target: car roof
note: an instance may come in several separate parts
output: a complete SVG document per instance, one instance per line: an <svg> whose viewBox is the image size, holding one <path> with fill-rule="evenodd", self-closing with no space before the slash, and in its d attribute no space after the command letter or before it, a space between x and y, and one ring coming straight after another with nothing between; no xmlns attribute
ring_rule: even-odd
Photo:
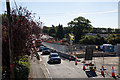
<svg viewBox="0 0 120 80"><path fill-rule="evenodd" d="M44 49L48 49L50 48L44 47Z"/></svg>
<svg viewBox="0 0 120 80"><path fill-rule="evenodd" d="M41 46L39 47L43 47L45 46Z"/></svg>
<svg viewBox="0 0 120 80"><path fill-rule="evenodd" d="M58 53L50 53L50 55L58 55Z"/></svg>

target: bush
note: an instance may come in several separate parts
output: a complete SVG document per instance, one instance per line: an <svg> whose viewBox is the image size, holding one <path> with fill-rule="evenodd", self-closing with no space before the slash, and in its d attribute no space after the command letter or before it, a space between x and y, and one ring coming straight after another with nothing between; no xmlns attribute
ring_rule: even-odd
<svg viewBox="0 0 120 80"><path fill-rule="evenodd" d="M29 75L30 69L30 62L28 56L29 55L24 55L26 56L20 57L20 58L16 65L15 71L15 75L16 79L14 80L27 80Z"/></svg>

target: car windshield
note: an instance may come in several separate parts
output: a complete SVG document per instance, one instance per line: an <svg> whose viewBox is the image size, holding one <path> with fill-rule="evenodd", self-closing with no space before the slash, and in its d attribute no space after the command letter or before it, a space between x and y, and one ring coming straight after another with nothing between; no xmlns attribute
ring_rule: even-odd
<svg viewBox="0 0 120 80"><path fill-rule="evenodd" d="M40 48L43 48L45 46L40 46Z"/></svg>
<svg viewBox="0 0 120 80"><path fill-rule="evenodd" d="M58 54L54 54L52 55L50 56L52 57L58 57Z"/></svg>
<svg viewBox="0 0 120 80"><path fill-rule="evenodd" d="M44 47L45 46L41 46L40 49L43 49Z"/></svg>

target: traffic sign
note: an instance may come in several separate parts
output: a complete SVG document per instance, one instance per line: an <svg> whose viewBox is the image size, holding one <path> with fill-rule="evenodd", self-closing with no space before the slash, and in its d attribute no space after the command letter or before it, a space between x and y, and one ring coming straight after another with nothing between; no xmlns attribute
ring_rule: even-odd
<svg viewBox="0 0 120 80"><path fill-rule="evenodd" d="M93 48L91 46L87 46L86 48L85 59L86 60L92 60L93 54Z"/></svg>

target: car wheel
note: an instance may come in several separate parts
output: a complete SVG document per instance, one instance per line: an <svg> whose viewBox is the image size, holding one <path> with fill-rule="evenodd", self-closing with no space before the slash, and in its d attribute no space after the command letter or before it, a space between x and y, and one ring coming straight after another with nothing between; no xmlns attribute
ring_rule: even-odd
<svg viewBox="0 0 120 80"><path fill-rule="evenodd" d="M48 61L48 64L50 64L50 61Z"/></svg>

